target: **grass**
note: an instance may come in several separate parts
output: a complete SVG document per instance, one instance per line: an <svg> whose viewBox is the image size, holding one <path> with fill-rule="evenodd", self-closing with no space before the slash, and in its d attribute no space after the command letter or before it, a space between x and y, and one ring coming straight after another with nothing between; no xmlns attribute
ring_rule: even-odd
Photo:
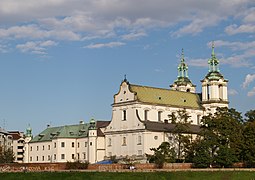
<svg viewBox="0 0 255 180"><path fill-rule="evenodd" d="M167 180L171 179L178 180L194 180L198 179L205 180L246 180L250 180L255 179L255 172L251 171L216 171L212 172L200 171L178 171L174 172L44 172L12 173L0 173L0 180L14 180L18 179L31 180L48 180L52 179L57 180L59 179L64 180L78 180L82 179L91 180L130 180Z"/></svg>

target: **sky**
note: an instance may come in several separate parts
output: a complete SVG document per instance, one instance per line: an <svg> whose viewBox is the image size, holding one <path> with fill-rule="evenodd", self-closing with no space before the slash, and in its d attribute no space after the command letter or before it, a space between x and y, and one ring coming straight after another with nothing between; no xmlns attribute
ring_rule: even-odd
<svg viewBox="0 0 255 180"><path fill-rule="evenodd" d="M99 120L111 120L111 105L113 101L113 95L118 92L120 84L126 74L128 81L133 84L164 88L168 88L177 77L177 68L183 47L185 60L189 67L189 78L197 87L197 92L201 92L201 81L208 72L208 60L211 56L211 45L214 40L216 55L220 62L220 71L229 82L228 87L229 107L234 108L243 114L249 110L255 109L255 2L250 0L215 0L211 1L197 0L74 0L0 0L0 126L8 130L15 130L24 131L30 124L34 135L44 130L48 123L52 126L58 126L78 123L81 119L87 122L92 118Z"/></svg>

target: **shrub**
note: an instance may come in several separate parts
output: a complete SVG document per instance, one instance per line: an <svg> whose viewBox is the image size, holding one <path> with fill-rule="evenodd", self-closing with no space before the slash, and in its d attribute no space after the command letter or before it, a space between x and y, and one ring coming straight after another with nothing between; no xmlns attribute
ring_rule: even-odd
<svg viewBox="0 0 255 180"><path fill-rule="evenodd" d="M78 160L78 161L73 162L69 162L69 160L66 164L66 169L87 169L88 168L88 164L90 163L86 162L88 161L82 162Z"/></svg>

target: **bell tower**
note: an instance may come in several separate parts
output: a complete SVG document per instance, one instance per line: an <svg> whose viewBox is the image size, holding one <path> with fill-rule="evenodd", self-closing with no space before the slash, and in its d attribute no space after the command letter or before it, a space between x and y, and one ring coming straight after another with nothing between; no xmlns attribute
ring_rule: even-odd
<svg viewBox="0 0 255 180"><path fill-rule="evenodd" d="M211 57L208 61L209 68L209 72L208 73L202 81L201 79L202 87L202 101L203 105L208 113L213 113L215 112L217 107L228 107L227 87L228 80L224 78L219 69L219 61L216 57L214 50L214 41L212 44L212 52Z"/></svg>
<svg viewBox="0 0 255 180"><path fill-rule="evenodd" d="M193 85L188 76L188 66L185 62L183 49L182 48L181 60L180 64L178 66L178 76L177 78L171 86L170 84L171 89L179 91L190 92L195 93L195 85Z"/></svg>

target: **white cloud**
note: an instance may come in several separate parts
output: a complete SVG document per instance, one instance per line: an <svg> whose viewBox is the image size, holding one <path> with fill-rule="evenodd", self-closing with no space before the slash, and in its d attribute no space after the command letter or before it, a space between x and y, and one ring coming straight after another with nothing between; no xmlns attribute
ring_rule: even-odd
<svg viewBox="0 0 255 180"><path fill-rule="evenodd" d="M121 42L108 42L110 43L105 43L91 44L87 46L83 47L86 48L93 49L106 48L104 47L111 48L125 45L125 43Z"/></svg>
<svg viewBox="0 0 255 180"><path fill-rule="evenodd" d="M236 51L237 50L245 50L251 48L253 48L255 45L255 41L247 42L242 42L238 41L234 42L219 40L215 40L217 41L214 41L215 46L218 47L225 47L223 46L227 47L231 48L231 49ZM211 44L210 42L207 44L209 48L210 46L211 48Z"/></svg>
<svg viewBox="0 0 255 180"><path fill-rule="evenodd" d="M193 59L187 60L187 64L191 66L202 67L208 67L208 59L204 59L200 58L201 59Z"/></svg>
<svg viewBox="0 0 255 180"><path fill-rule="evenodd" d="M132 33L124 35L122 37L123 40L130 40L139 39L141 37L146 36L148 35L144 32L139 32L137 33Z"/></svg>
<svg viewBox="0 0 255 180"><path fill-rule="evenodd" d="M247 93L247 96L252 97L250 96L255 96L255 87L253 87L253 89Z"/></svg>
<svg viewBox="0 0 255 180"><path fill-rule="evenodd" d="M25 43L26 44L19 44L15 47L18 49L22 52L25 53L30 52L28 53L37 54L44 55L48 53L46 53L47 47L56 46L57 44L56 42L49 40L47 41L38 41L34 42L30 41Z"/></svg>
<svg viewBox="0 0 255 180"><path fill-rule="evenodd" d="M8 51L8 47L5 45L1 45L0 43L0 53L7 53Z"/></svg>
<svg viewBox="0 0 255 180"><path fill-rule="evenodd" d="M233 96L238 94L238 92L234 89L228 89L228 94Z"/></svg>
<svg viewBox="0 0 255 180"><path fill-rule="evenodd" d="M255 82L255 74L247 74L245 78L245 82L244 80L242 87L244 88L247 88L254 80Z"/></svg>

